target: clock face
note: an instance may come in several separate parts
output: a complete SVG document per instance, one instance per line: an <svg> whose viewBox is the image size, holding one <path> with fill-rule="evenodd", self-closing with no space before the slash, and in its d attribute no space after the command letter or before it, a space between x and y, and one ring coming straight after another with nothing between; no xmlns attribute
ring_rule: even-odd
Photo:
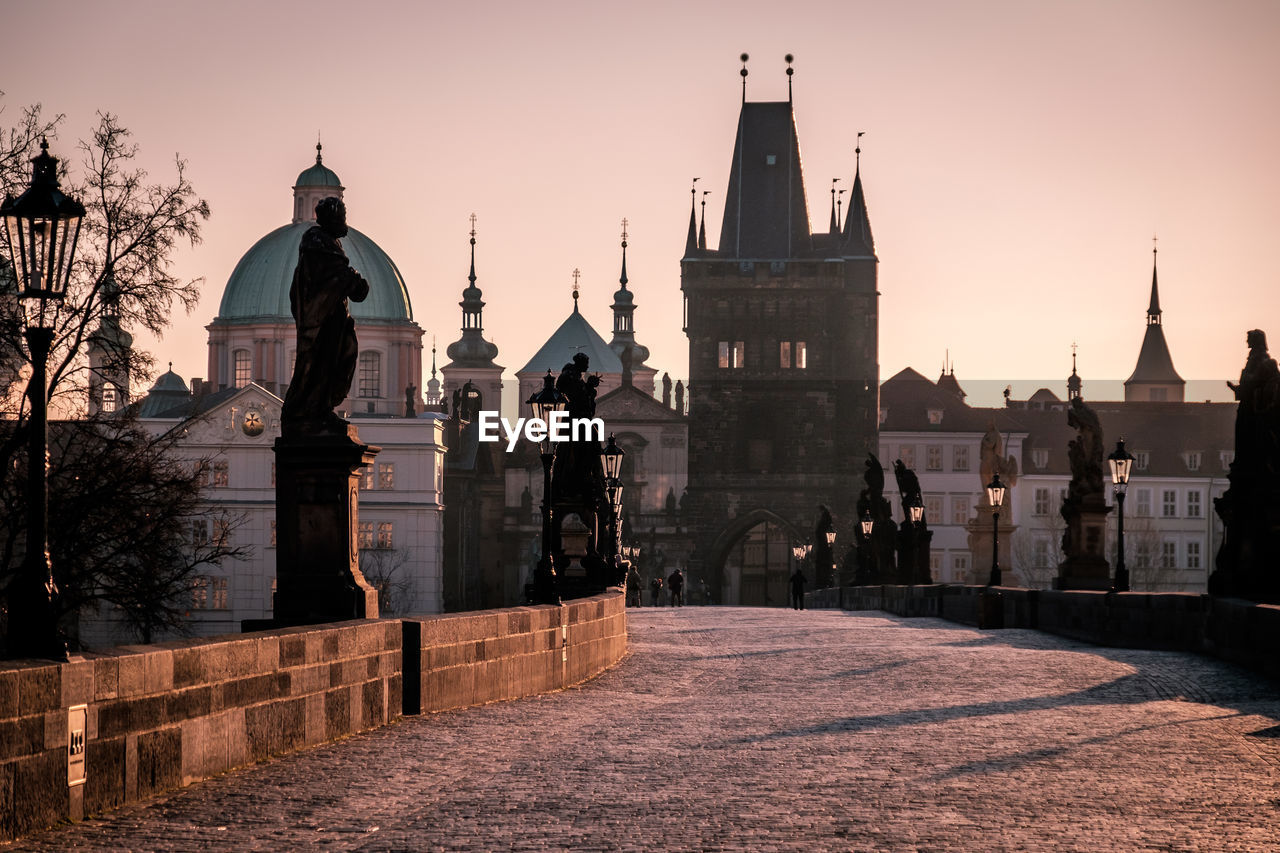
<svg viewBox="0 0 1280 853"><path fill-rule="evenodd" d="M246 411L244 415L241 428L245 435L252 437L262 434L265 428L265 424L262 414L259 410L250 408Z"/></svg>

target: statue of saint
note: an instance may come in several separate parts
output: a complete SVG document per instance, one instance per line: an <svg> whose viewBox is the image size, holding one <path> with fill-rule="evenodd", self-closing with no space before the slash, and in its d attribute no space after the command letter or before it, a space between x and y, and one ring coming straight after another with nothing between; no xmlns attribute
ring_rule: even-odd
<svg viewBox="0 0 1280 853"><path fill-rule="evenodd" d="M599 442L592 439L580 438L558 443L552 470L553 492L558 500L603 501L604 479ZM565 365L555 384L556 389L568 398L566 410L570 420L594 418L598 385L601 380L599 374L588 374L589 357L583 353L576 353L571 362Z"/></svg>
<svg viewBox="0 0 1280 853"><path fill-rule="evenodd" d="M1071 400L1068 412L1068 425L1077 430L1077 438L1068 444L1068 458L1072 474L1068 490L1068 500L1078 501L1093 498L1105 501L1103 480L1104 458L1103 433L1097 414L1078 396Z"/></svg>
<svg viewBox="0 0 1280 853"><path fill-rule="evenodd" d="M1004 456L1003 440L994 422L990 422L986 432L981 440L979 470L982 489L986 487L995 474L999 474L1004 485L1010 487L1016 485L1019 470L1017 458L1012 455ZM984 491L982 501L986 500Z"/></svg>
<svg viewBox="0 0 1280 853"><path fill-rule="evenodd" d="M337 197L327 197L316 205L317 224L303 234L290 293L291 311L296 322L297 344L294 372L282 406L282 429L285 434L300 435L329 433L346 434L347 423L333 411L349 393L358 357L358 347L353 321L348 312L348 300L363 301L369 293L369 283L350 266L339 239L348 233L345 205Z"/></svg>

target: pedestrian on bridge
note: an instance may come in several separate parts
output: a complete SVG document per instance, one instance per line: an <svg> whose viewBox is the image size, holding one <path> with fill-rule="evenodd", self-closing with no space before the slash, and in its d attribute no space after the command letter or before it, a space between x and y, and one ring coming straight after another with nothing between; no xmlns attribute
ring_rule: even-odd
<svg viewBox="0 0 1280 853"><path fill-rule="evenodd" d="M650 580L650 586L652 597L652 606L660 606L663 581L660 576L656 576Z"/></svg>
<svg viewBox="0 0 1280 853"><path fill-rule="evenodd" d="M793 609L804 610L804 588L807 581L798 566L790 579L791 596Z"/></svg>
<svg viewBox="0 0 1280 853"><path fill-rule="evenodd" d="M668 584L670 592L670 602L671 606L683 606L684 577L678 565L668 578Z"/></svg>

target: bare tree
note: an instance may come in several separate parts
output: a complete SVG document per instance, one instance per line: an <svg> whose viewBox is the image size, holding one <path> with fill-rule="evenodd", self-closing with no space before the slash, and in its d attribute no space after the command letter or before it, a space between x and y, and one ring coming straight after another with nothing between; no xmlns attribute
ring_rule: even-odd
<svg viewBox="0 0 1280 853"><path fill-rule="evenodd" d="M359 554L359 567L367 582L378 591L379 611L382 616L405 615L412 599L414 583L403 571L409 560L409 553L403 549L362 549Z"/></svg>
<svg viewBox="0 0 1280 853"><path fill-rule="evenodd" d="M1058 572L1058 568L1064 556L1061 550L1061 539L1066 524L1059 513L1053 512L1043 516L1033 516L1016 530L1010 542L1012 567L1022 584L1031 589L1051 589Z"/></svg>
<svg viewBox="0 0 1280 853"><path fill-rule="evenodd" d="M49 488L51 556L60 593L57 609L65 614L106 602L118 607L139 635L148 640L157 629L179 626L189 600L190 581L196 568L237 554L227 543L193 546L190 541L191 519L208 516L201 502L198 474L175 460L172 437L151 438L129 415L60 422L51 430ZM48 363L48 396L53 417L82 418L90 388L86 344L107 321L124 329L145 330L157 336L166 328L175 303L190 311L198 301L200 280L180 280L171 271L172 255L180 243L197 244L209 210L185 176L185 163L178 158L170 182L151 182L136 162L138 147L115 115L101 112L91 137L79 144L80 166L72 172L65 155L60 162L62 188L87 208L65 298L54 320L54 340ZM29 399L17 390L27 355L12 269L0 269L0 431L0 491L7 509L0 521L0 591L6 590L22 562ZM16 126L0 131L0 191L16 196L26 189L37 141L56 132L62 117L44 120L39 105L25 110ZM122 344L106 350L102 373L142 378L151 371L151 355ZM223 518L224 530L236 522Z"/></svg>

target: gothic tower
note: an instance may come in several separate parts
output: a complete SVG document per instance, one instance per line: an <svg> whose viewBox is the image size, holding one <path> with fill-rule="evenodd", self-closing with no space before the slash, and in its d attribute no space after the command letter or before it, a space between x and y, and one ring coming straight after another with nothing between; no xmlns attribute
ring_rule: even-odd
<svg viewBox="0 0 1280 853"><path fill-rule="evenodd" d="M853 516L868 453L878 444L877 263L860 174L856 167L848 216L825 233L811 231L792 102L748 102L744 93L731 163L718 249L704 249L692 215L681 271L689 349L689 519L696 550L690 574L706 581L721 604L780 604L786 601L786 579L791 571L791 546L812 535L821 504L830 508L838 530L837 553L843 553L856 526Z"/></svg>
<svg viewBox="0 0 1280 853"><path fill-rule="evenodd" d="M1185 394L1185 382L1176 371L1163 331L1162 314L1159 302L1156 261L1156 250L1153 246L1153 270L1146 330L1134 372L1125 383L1125 401L1184 402Z"/></svg>

